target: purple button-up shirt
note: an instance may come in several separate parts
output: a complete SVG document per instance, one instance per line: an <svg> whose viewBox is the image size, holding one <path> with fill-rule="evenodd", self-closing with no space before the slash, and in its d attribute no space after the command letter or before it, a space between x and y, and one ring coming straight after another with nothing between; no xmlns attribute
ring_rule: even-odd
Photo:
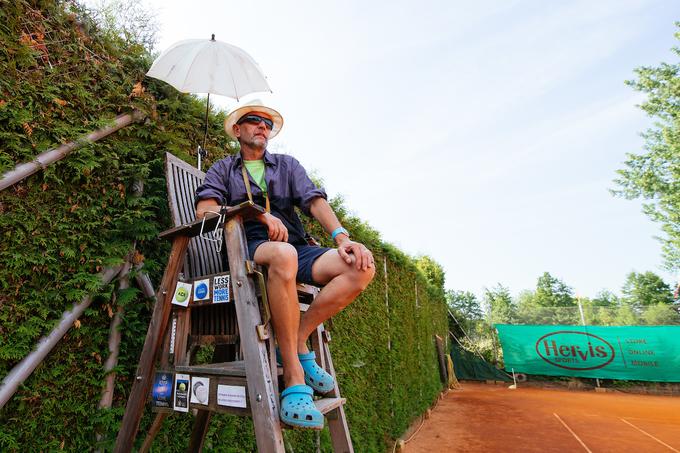
<svg viewBox="0 0 680 453"><path fill-rule="evenodd" d="M282 221L288 230L290 243L299 245L306 244L305 233L301 222L295 211L295 207L300 208L305 214L310 215L310 205L313 199L320 197L327 199L326 191L316 187L298 161L292 156L280 154L271 154L266 150L264 155L265 177L270 203L271 213ZM232 206L248 200L247 193L241 170L242 158L239 153L216 162L208 171L203 184L197 188L195 201L212 198L216 199L222 205ZM266 227L258 221L244 222L248 241L268 238ZM248 173L253 200L257 205L265 206L263 192Z"/></svg>

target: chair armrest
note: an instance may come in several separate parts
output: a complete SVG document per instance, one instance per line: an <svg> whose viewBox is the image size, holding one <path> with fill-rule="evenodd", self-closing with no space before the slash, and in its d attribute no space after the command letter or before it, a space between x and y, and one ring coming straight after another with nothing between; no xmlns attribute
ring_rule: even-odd
<svg viewBox="0 0 680 453"><path fill-rule="evenodd" d="M207 213L205 217L205 222L201 218L190 223L177 227L166 230L160 233L158 237L164 239L170 240L178 236L183 236L194 237L199 235L203 224L203 231L208 232L214 230L219 220L220 215L212 213ZM265 212L263 208L249 201L246 201L236 206L230 207L226 207L225 214L225 220L238 216L240 216L244 219L248 219L253 218Z"/></svg>

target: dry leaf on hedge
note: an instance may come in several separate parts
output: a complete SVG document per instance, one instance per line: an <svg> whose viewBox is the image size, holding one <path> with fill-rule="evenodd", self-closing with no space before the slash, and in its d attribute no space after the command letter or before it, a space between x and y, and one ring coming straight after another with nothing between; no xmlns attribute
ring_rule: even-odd
<svg viewBox="0 0 680 453"><path fill-rule="evenodd" d="M142 254L137 250L136 249L133 257L132 260L135 265L139 264L143 262L145 258L143 254Z"/></svg>
<svg viewBox="0 0 680 453"><path fill-rule="evenodd" d="M137 82L134 86L132 91L130 95L130 97L139 97L143 95L144 91L144 89L141 82Z"/></svg>

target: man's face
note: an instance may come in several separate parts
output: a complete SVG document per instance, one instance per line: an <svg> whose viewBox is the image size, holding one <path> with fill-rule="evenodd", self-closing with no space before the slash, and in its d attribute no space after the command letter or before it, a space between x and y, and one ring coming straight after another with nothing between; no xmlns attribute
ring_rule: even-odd
<svg viewBox="0 0 680 453"><path fill-rule="evenodd" d="M246 121L239 124L235 124L233 127L234 136L238 139L242 146L245 145L251 148L261 150L266 149L268 142L268 138L271 132L271 129L265 125L264 120L257 123L253 121ZM263 112L252 111L243 116L255 115L272 120L271 116Z"/></svg>

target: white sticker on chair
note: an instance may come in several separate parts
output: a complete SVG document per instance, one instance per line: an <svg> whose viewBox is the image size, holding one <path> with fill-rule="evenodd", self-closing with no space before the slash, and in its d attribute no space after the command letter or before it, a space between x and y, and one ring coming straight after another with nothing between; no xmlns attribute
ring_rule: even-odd
<svg viewBox="0 0 680 453"><path fill-rule="evenodd" d="M245 386L218 385L217 392L217 405L243 408L247 408Z"/></svg>

